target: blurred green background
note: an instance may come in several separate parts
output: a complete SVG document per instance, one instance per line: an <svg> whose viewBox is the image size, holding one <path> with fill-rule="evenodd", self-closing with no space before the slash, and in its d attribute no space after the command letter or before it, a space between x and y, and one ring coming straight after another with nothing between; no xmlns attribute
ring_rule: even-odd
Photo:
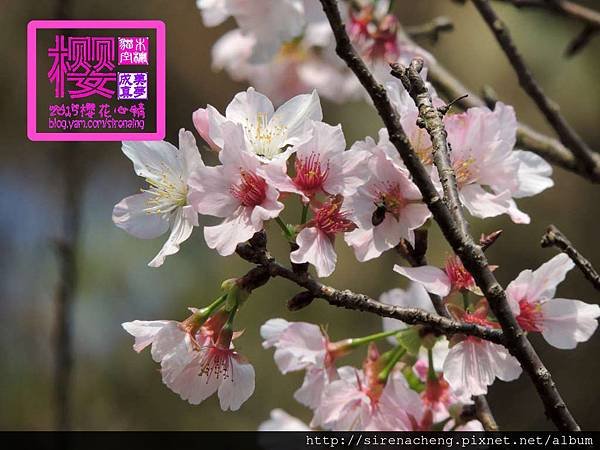
<svg viewBox="0 0 600 450"><path fill-rule="evenodd" d="M57 0L0 0L0 192L0 429L51 429L53 425L53 349L54 299L59 276L53 242L61 237L62 210L73 206L63 201L64 180L60 157L63 147L84 160L82 235L77 257L80 277L73 315L74 363L72 386L72 428L83 430L119 429L252 430L277 406L308 421L310 413L291 398L301 381L301 374L280 376L273 363L272 352L261 349L258 328L272 316L326 323L333 340L380 331L380 321L376 316L336 309L319 300L299 313L288 313L284 302L299 290L285 280L276 280L255 292L237 320L246 331L237 345L256 367L256 392L238 413L221 413L215 396L199 406L188 405L162 385L157 368L146 351L138 356L131 350L132 340L119 325L134 319L184 319L187 305L201 306L217 296L221 280L243 274L250 266L235 256L224 258L206 248L200 228L160 270L146 267L164 240L142 241L129 236L111 224L112 205L142 186L117 143L34 143L27 140L25 127L26 71L26 24L31 19L53 19ZM232 23L213 29L204 28L194 0L97 0L70 2L71 19L162 19L167 25L167 140L175 142L179 127L192 129L191 112L210 103L222 111L234 94L246 86L231 82L226 74L211 71L210 50L213 43ZM600 39L596 39L579 56L564 60L562 52L580 25L539 11L521 11L497 5L536 76L577 129L594 148L600 141ZM600 265L600 248L598 244L599 188L562 169L555 169L555 187L533 198L518 203L533 218L531 225L513 225L506 217L486 221L472 220L473 234L504 228L502 239L488 252L492 262L500 266L495 274L506 284L525 268L535 268L556 253L538 245L546 225L554 222L590 259ZM446 0L397 1L402 22L411 26L443 14L453 19L456 29L435 46L421 42L475 91L488 83L504 101L514 105L520 120L549 132L542 117L518 86L513 72L471 5L461 6ZM572 351L556 350L537 337L531 338L583 429L600 429L597 404L600 399L600 335ZM524 375L514 383L495 382L488 397L502 429L552 429L529 379ZM392 252L373 262L359 265L340 239L338 269L326 282L375 296L404 282L390 270L399 257ZM368 135L375 135L381 123L368 105L360 103L337 106L324 101L324 119L331 124L342 123L349 144ZM600 297L576 269L559 288L558 295L597 303ZM435 228L430 243L430 262L441 263L449 249ZM277 257L285 258L285 245L277 229L271 229L270 246ZM295 205L283 212L292 221L299 213ZM345 361L358 363L363 354L356 354ZM586 4L598 7L597 0Z"/></svg>

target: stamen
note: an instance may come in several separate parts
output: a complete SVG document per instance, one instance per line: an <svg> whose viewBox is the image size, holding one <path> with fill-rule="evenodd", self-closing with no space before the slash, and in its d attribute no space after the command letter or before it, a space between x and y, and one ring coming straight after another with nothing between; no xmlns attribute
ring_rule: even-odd
<svg viewBox="0 0 600 450"><path fill-rule="evenodd" d="M151 198L147 202L147 207L143 210L149 214L167 214L173 211L179 207L185 206L187 199L188 188L182 177L163 162L159 168L153 167L146 167L150 174L146 179L150 188L140 190L145 193L150 194Z"/></svg>
<svg viewBox="0 0 600 450"><path fill-rule="evenodd" d="M232 195L238 199L244 207L245 206L254 207L262 204L266 197L266 187L267 189L266 181L262 178L250 172L244 170L240 170L241 183L237 185L233 185L231 188Z"/></svg>
<svg viewBox="0 0 600 450"><path fill-rule="evenodd" d="M324 169L321 164L319 155L313 152L309 156L304 158L298 157L295 162L296 175L293 179L294 184L303 192L308 195L313 195L321 190L329 175L329 161Z"/></svg>
<svg viewBox="0 0 600 450"><path fill-rule="evenodd" d="M348 219L346 212L340 212L342 200L336 197L336 198L317 209L312 220L308 224L309 226L313 226L319 229L328 235L333 236L337 233L351 231L357 227L352 221Z"/></svg>

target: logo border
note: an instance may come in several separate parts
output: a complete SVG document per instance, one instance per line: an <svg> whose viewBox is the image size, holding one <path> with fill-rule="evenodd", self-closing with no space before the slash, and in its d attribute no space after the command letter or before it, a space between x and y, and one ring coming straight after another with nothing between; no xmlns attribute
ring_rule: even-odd
<svg viewBox="0 0 600 450"><path fill-rule="evenodd" d="M27 136L32 141L114 141L131 140L135 141L148 140L164 140L166 132L166 27L163 21L159 20L31 20L27 26ZM157 127L154 133L136 133L126 132L104 133L79 133L37 132L36 101L37 96L36 85L36 59L37 45L36 38L38 29L75 29L77 28L100 29L114 29L123 28L138 29L155 29L157 43L156 47L157 75L156 103L157 119Z"/></svg>

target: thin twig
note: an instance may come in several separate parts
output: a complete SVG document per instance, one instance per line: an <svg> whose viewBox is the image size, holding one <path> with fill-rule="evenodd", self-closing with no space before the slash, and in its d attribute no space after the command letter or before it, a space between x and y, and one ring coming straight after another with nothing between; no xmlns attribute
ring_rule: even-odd
<svg viewBox="0 0 600 450"><path fill-rule="evenodd" d="M445 17L437 17L426 23L420 25L404 27L405 32L412 38L420 38L425 37L435 43L439 40L441 33L445 32L449 32L453 30L454 26L451 20Z"/></svg>
<svg viewBox="0 0 600 450"><path fill-rule="evenodd" d="M518 77L520 85L536 104L556 133L563 144L571 150L580 164L581 169L587 173L596 177L600 176L600 168L598 164L598 156L589 147L562 115L558 105L547 97L527 66L515 44L505 23L501 21L492 7L489 0L472 0L475 6L486 23L493 33L500 46L506 55Z"/></svg>
<svg viewBox="0 0 600 450"><path fill-rule="evenodd" d="M600 290L600 276L589 261L577 250L566 236L554 225L550 225L543 236L541 242L541 246L544 248L554 246L561 250L564 253L568 255L581 271L597 290Z"/></svg>
<svg viewBox="0 0 600 450"><path fill-rule="evenodd" d="M503 330L507 348L516 357L532 380L545 407L546 413L560 430L580 430L561 397L548 371L520 328L508 304L505 293L488 266L487 260L481 249L468 234L462 232L461 228L454 222L452 214L440 197L427 172L415 152L401 126L396 112L390 102L385 89L378 83L364 63L356 53L347 34L335 0L320 0L333 31L336 41L336 52L354 73L367 91L388 131L390 141L397 149L405 165L412 175L415 183L422 194L423 200L430 210L447 240L482 290Z"/></svg>
<svg viewBox="0 0 600 450"><path fill-rule="evenodd" d="M533 8L544 9L552 12L581 22L582 23L596 27L600 27L600 12L591 9L570 1L564 0L496 0L505 3L509 3L518 8Z"/></svg>

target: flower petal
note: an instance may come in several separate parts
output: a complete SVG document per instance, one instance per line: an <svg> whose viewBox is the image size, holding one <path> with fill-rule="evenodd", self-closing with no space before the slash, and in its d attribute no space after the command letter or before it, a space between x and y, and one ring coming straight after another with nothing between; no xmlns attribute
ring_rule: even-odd
<svg viewBox="0 0 600 450"><path fill-rule="evenodd" d="M219 254L223 256L227 256L234 253L237 245L250 239L259 230L253 225L250 219L252 208L242 206L230 217L225 219L221 224L213 226L206 226L204 229L204 237L209 248L216 249Z"/></svg>
<svg viewBox="0 0 600 450"><path fill-rule="evenodd" d="M337 257L332 241L325 233L313 227L309 227L302 230L298 235L296 239L299 248L290 254L291 262L299 264L308 262L315 266L319 277L326 277L332 274L335 268Z"/></svg>
<svg viewBox="0 0 600 450"><path fill-rule="evenodd" d="M276 110L269 124L286 127L287 138L282 145L297 145L306 141L312 135L311 121L322 121L322 113L320 100L316 90L309 94L304 94L296 96L289 100Z"/></svg>
<svg viewBox="0 0 600 450"><path fill-rule="evenodd" d="M122 323L122 327L130 334L135 337L135 341L133 347L134 350L139 353L145 348L153 342L156 336L161 329L172 321L159 320L157 321L146 321L134 320L136 321Z"/></svg>
<svg viewBox="0 0 600 450"><path fill-rule="evenodd" d="M194 225L197 224L197 213L189 206L185 207L179 208L175 214L171 230L169 237L159 252L152 261L148 264L151 267L160 267L164 262L165 258L178 252L181 244L188 239L192 232Z"/></svg>
<svg viewBox="0 0 600 450"><path fill-rule="evenodd" d="M561 349L571 349L576 347L577 343L587 341L593 334L599 325L597 319L600 315L600 307L595 304L588 304L578 300L560 299L557 298L543 302L541 306L543 319L542 334L546 341L555 347Z"/></svg>
<svg viewBox="0 0 600 450"><path fill-rule="evenodd" d="M233 411L237 411L246 400L251 396L255 389L255 372L252 365L236 355L232 357L231 373L229 378L224 379L218 389L218 395L220 402L221 409L225 411L229 410Z"/></svg>
<svg viewBox="0 0 600 450"><path fill-rule="evenodd" d="M113 209L112 219L116 226L124 230L135 237L142 239L153 239L165 233L169 229L170 219L170 215L160 214L152 214L145 211L148 207L148 203L153 197L150 193L142 193L127 197L122 200Z"/></svg>
<svg viewBox="0 0 600 450"><path fill-rule="evenodd" d="M436 267L432 266L406 267L395 265L393 269L396 272L410 279L423 285L428 292L444 297L450 293L451 289L451 284L450 280L444 271Z"/></svg>

